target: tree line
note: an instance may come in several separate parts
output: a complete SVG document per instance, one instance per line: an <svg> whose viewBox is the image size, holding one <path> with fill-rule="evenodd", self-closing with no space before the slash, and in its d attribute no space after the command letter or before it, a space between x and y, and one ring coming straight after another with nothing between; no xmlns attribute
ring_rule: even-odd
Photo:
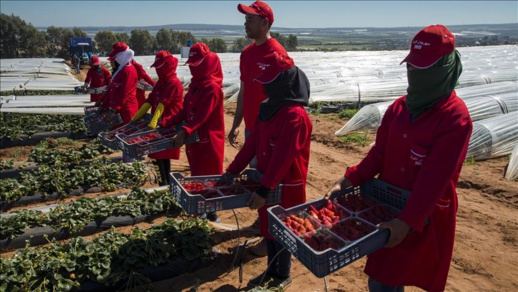
<svg viewBox="0 0 518 292"><path fill-rule="evenodd" d="M69 39L73 37L87 37L87 33L76 26L73 29L51 26L44 31L37 30L31 23L26 22L17 16L0 13L0 58L20 58L43 57L69 58ZM166 50L174 54L179 54L182 47L184 47L190 39L194 45L199 40L190 32L161 28L154 37L148 30L135 29L131 31L130 36L126 33L115 33L111 31L98 31L93 39L94 47L94 53L104 55L110 52L114 43L121 42L127 43L137 55L152 55L161 50ZM203 37L199 41L206 43L212 51L219 53L230 52L240 52L253 41L244 37L240 37L234 40L229 48L224 40L219 38L208 39ZM298 43L296 35L284 36L272 31L272 37L276 38L288 51L296 50Z"/></svg>

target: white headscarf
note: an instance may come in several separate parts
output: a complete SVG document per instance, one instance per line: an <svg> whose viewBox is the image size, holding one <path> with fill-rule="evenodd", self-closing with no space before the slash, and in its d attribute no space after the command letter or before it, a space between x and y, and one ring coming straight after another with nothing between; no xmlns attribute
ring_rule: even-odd
<svg viewBox="0 0 518 292"><path fill-rule="evenodd" d="M115 77L123 67L127 65L134 57L134 51L132 50L128 47L128 49L124 51L120 52L115 56L115 60L119 65L119 66L116 72L113 74L112 79L115 78Z"/></svg>

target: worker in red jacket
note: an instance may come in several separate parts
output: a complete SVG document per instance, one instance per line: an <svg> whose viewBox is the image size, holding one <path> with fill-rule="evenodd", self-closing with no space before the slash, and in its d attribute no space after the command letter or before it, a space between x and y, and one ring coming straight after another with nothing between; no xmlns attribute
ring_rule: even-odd
<svg viewBox="0 0 518 292"><path fill-rule="evenodd" d="M250 209L258 209L261 234L265 237L268 261L268 269L263 273L251 279L248 284L252 286L258 286L271 280L268 286L273 287L281 285L285 288L291 283L290 271L291 267L291 253L282 247L268 232L268 219L266 209L272 205L265 205L265 199L270 191L282 183L282 201L278 204L285 208L289 208L306 202L306 188L312 128L312 124L304 108L308 104L310 91L309 82L304 72L294 65L293 60L285 53L272 52L255 65L261 67L263 73L255 78L255 82L259 82L263 87L268 97L260 106L258 117L254 129L233 161L228 167L223 178L235 176L245 169L255 155L257 159L257 170L263 175L260 179L260 187L252 195L249 202Z"/></svg>
<svg viewBox="0 0 518 292"><path fill-rule="evenodd" d="M132 64L135 68L137 72L138 78L139 83L146 83L151 86L155 86L155 81L149 76L141 64L139 64L134 58L131 62ZM138 106L140 109L145 102L146 98L146 91L145 89L137 88L140 86L137 86L136 96L138 104Z"/></svg>
<svg viewBox="0 0 518 292"><path fill-rule="evenodd" d="M183 87L177 76L176 71L178 63L178 59L166 51L161 51L156 54L154 63L150 66L155 68L159 78L152 91L149 95L146 101L131 121L136 121L143 117L150 109L153 116L147 127L151 129L155 129L160 118L165 119L172 117L181 111L183 104ZM178 160L180 155L180 148L172 148L147 155L151 158L155 159L159 168L161 179L160 185L168 185L170 182L169 174L171 171L170 159Z"/></svg>
<svg viewBox="0 0 518 292"><path fill-rule="evenodd" d="M406 62L408 83L407 95L399 98L388 108L377 133L375 145L358 165L350 167L328 192L327 196L353 185L357 186L368 181L377 175L380 180L410 191L410 195L403 210L396 219L381 223L380 227L390 229L390 237L385 247L368 256L365 272L369 277L369 291L403 291L405 286L415 286L428 291L444 291L452 258L455 234L457 203L456 186L466 154L472 130L472 122L465 104L456 94L454 89L462 71L462 66L459 53L455 48L455 40L453 34L443 25L433 25L423 29L413 38L409 54L402 62Z"/></svg>
<svg viewBox="0 0 518 292"><path fill-rule="evenodd" d="M209 175L221 175L223 171L224 145L225 138L222 83L223 75L218 55L210 51L209 47L203 43L197 43L190 48L189 57L187 61L192 76L188 91L185 96L182 110L175 116L164 122L164 126L171 127L184 122L186 123L176 136L172 138L172 143L178 147L183 145L185 137L189 137L193 132L197 130L199 138L198 142L186 145L186 152L192 176ZM208 213L207 218L213 221L219 221L215 213Z"/></svg>
<svg viewBox="0 0 518 292"><path fill-rule="evenodd" d="M109 121L118 113L121 115L123 123L119 126L129 123L138 110L138 104L136 99L137 73L134 67L131 63L134 53L125 43L119 42L113 46L113 50L109 55L109 59L112 63L113 72L112 79L109 85L108 90L104 95L102 101L102 107L109 111L105 114L105 120ZM135 159L131 159L124 154L123 155L123 162L131 162Z"/></svg>
<svg viewBox="0 0 518 292"><path fill-rule="evenodd" d="M90 61L91 68L88 70L86 78L84 84L84 89L88 88L93 89L100 88L108 85L111 77L111 73L105 68L101 65L101 61L97 55L93 55ZM90 98L90 102L96 102L100 100L102 96L102 93L91 93Z"/></svg>

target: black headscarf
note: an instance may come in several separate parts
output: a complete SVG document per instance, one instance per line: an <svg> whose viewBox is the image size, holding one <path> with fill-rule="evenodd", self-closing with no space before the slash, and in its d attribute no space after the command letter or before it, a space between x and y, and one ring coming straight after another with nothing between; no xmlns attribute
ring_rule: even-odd
<svg viewBox="0 0 518 292"><path fill-rule="evenodd" d="M262 84L268 97L269 98L261 103L259 113L259 120L266 121L270 119L285 105L299 103L303 105L308 105L310 92L310 84L304 72L295 66L284 71L273 81L267 84Z"/></svg>

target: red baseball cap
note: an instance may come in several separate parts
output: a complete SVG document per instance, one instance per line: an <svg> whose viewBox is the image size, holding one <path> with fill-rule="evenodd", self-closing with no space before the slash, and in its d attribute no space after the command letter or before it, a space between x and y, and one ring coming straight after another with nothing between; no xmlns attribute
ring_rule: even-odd
<svg viewBox="0 0 518 292"><path fill-rule="evenodd" d="M258 0L249 6L242 4L238 4L238 9L241 13L245 14L249 14L258 15L262 17L267 19L270 25L272 25L274 21L274 15L272 10L269 5L264 2Z"/></svg>
<svg viewBox="0 0 518 292"><path fill-rule="evenodd" d="M101 62L98 56L96 55L92 55L91 59L90 60L91 65L96 66L100 65L101 63Z"/></svg>
<svg viewBox="0 0 518 292"><path fill-rule="evenodd" d="M167 51L165 50L161 50L163 51L160 51L156 54L154 63L150 66L158 68L164 65L166 61L166 57L167 58L173 55Z"/></svg>
<svg viewBox="0 0 518 292"><path fill-rule="evenodd" d="M411 43L410 52L400 64L406 62L420 69L426 69L434 64L443 56L449 54L455 50L455 39L453 34L443 25L438 24L426 27L416 34Z"/></svg>
<svg viewBox="0 0 518 292"><path fill-rule="evenodd" d="M203 62L204 58L210 51L210 48L204 43L200 42L195 44L190 47L188 61L187 59L186 64L193 66L197 66Z"/></svg>
<svg viewBox="0 0 518 292"><path fill-rule="evenodd" d="M257 63L257 66L263 71L253 80L259 82L263 84L268 84L275 80L282 72L291 68L294 66L294 61L290 56L285 53L273 52L273 53L266 55L262 61Z"/></svg>
<svg viewBox="0 0 518 292"><path fill-rule="evenodd" d="M109 58L112 58L110 61L115 59L115 56L119 53L127 50L128 48L127 44L123 42L119 42L115 44L114 44L112 48L112 51L108 54Z"/></svg>

